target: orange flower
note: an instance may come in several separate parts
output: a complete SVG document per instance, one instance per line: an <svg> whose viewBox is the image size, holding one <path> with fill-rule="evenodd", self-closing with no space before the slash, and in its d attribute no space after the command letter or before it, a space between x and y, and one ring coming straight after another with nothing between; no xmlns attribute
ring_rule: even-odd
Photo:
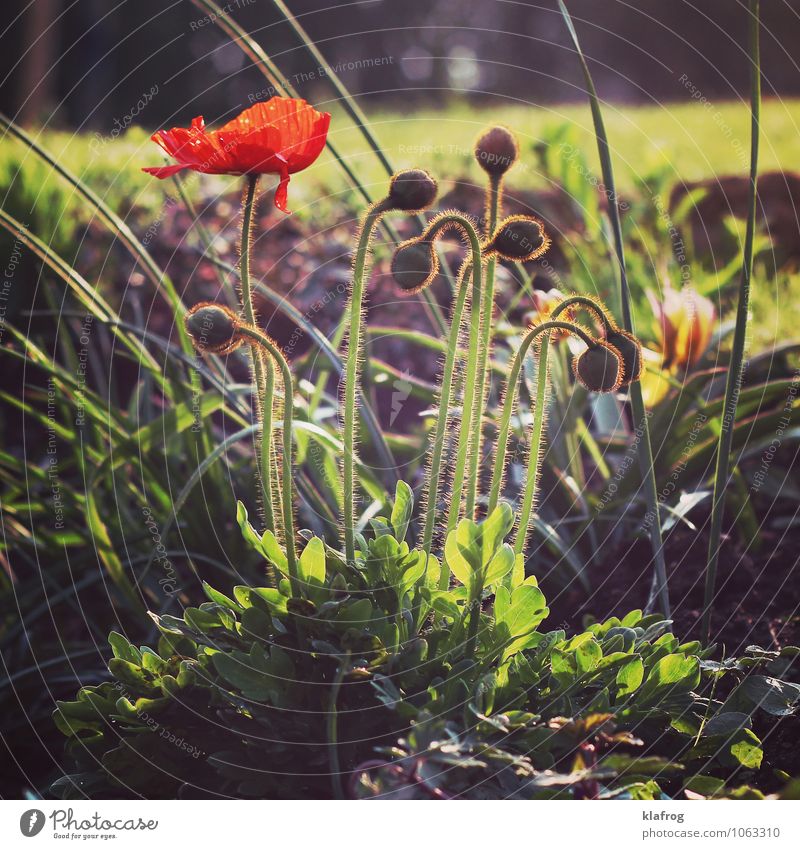
<svg viewBox="0 0 800 849"><path fill-rule="evenodd" d="M301 99L274 97L265 103L257 103L217 130L206 130L202 116L195 118L189 128L174 128L168 131L158 131L151 138L179 163L160 167L147 167L144 171L163 179L185 169L211 174L277 174L281 178L275 194L275 206L287 213L287 192L290 175L308 168L317 158L325 146L331 116L327 113L320 113Z"/></svg>
<svg viewBox="0 0 800 849"><path fill-rule="evenodd" d="M660 303L651 292L647 293L659 324L660 337L664 368L676 370L694 365L700 360L707 349L711 338L716 317L716 312L712 302L689 287L685 287L679 291L668 287L664 291L663 299Z"/></svg>
<svg viewBox="0 0 800 849"><path fill-rule="evenodd" d="M547 291L534 290L532 294L534 308L523 317L530 326L536 326L550 320L553 311L565 297L558 289L554 288ZM559 321L575 321L575 309L570 306L559 315ZM551 333L550 338L554 341L570 337L569 331L556 330Z"/></svg>

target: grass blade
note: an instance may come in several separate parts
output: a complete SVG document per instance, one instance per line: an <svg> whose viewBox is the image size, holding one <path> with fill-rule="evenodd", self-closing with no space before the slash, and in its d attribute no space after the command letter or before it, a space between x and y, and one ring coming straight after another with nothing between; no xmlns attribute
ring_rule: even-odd
<svg viewBox="0 0 800 849"><path fill-rule="evenodd" d="M340 98L343 106L359 130L386 172L389 177L393 174L393 168L368 126L366 117L336 73L326 74ZM301 40L307 50L319 67L329 68L323 55L312 39L307 34L301 25L282 0L273 0L273 3L296 34Z"/></svg>
<svg viewBox="0 0 800 849"><path fill-rule="evenodd" d="M714 600L726 490L730 475L730 463L736 413L742 379L753 261L756 215L761 89L759 0L749 0L749 42L751 89L751 149L748 212L735 327L729 369L727 375L724 402L720 418L720 428L714 482L710 535L706 571L704 606L702 618L702 632L706 640L710 639L711 617L711 606Z"/></svg>
<svg viewBox="0 0 800 849"><path fill-rule="evenodd" d="M97 216L126 248L133 257L138 260L144 272L156 288L163 291L176 317L183 314L182 302L170 278L161 270L147 250L136 237L127 224L82 180L75 176L28 134L5 115L0 112L0 125L6 133L22 143L72 186L79 195L87 202ZM193 353L193 348L182 322L176 320L183 350L187 353Z"/></svg>
<svg viewBox="0 0 800 849"><path fill-rule="evenodd" d="M603 179L608 197L608 214L612 228L615 251L619 269L621 304L624 328L629 332L633 332L633 321L631 299L627 275L618 195L616 191L609 145L598 97L591 74L570 15L563 1L558 0L558 5L582 67L593 120ZM655 587L662 613L670 619L670 609L657 489L648 421L641 386L637 381L630 385L631 404L636 426L642 434L637 443L637 452L648 511L647 518L655 568Z"/></svg>

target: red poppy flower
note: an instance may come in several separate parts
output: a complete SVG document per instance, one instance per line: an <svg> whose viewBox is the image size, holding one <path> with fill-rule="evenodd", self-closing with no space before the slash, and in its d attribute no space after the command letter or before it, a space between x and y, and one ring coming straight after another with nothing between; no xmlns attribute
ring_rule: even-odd
<svg viewBox="0 0 800 849"><path fill-rule="evenodd" d="M168 131L159 131L151 137L179 164L142 169L162 179L186 169L209 174L277 174L281 178L275 194L275 205L285 213L290 174L304 170L315 161L325 146L331 115L317 111L302 99L275 97L264 103L257 103L217 130L206 130L202 116L195 118L189 128L174 128Z"/></svg>

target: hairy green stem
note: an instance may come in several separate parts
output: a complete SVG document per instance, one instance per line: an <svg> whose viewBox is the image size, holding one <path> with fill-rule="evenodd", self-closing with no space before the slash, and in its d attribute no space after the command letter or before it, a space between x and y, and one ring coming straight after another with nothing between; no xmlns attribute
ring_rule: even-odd
<svg viewBox="0 0 800 849"><path fill-rule="evenodd" d="M351 566L355 566L355 461L356 457L355 438L356 399L358 387L359 360L361 356L361 332L366 263L370 244L376 228L382 217L389 209L388 201L384 200L373 205L366 214L361 225L354 262L349 314L348 349L345 370L343 444L344 448L343 467L343 519L345 539L345 553L347 561Z"/></svg>
<svg viewBox="0 0 800 849"><path fill-rule="evenodd" d="M481 416L482 395L477 394L481 318L483 274L480 239L474 227L470 224L464 230L470 242L472 273L472 289L470 311L470 327L461 421L456 461L452 482L452 496L449 508L447 527L448 532L454 528L459 518L466 479L467 464L471 439L469 429L475 415ZM460 330L454 327L451 332Z"/></svg>
<svg viewBox="0 0 800 849"><path fill-rule="evenodd" d="M298 597L302 595L297 569L292 496L293 487L292 472L292 437L294 388L293 379L286 358L276 344L269 337L254 326L240 325L238 332L259 347L264 355L270 357L280 368L284 390L282 473L282 480L281 484L283 521L288 569L293 594Z"/></svg>
<svg viewBox="0 0 800 849"><path fill-rule="evenodd" d="M270 358L265 358L259 349L255 349L252 353L255 395L257 408L260 402L259 417L262 423L260 458L260 478L265 523L267 530L276 531L273 497L272 438L272 415L274 376L274 367ZM253 304L250 271L251 239L254 205L259 175L248 175L244 194L241 240L240 282L243 313L245 320L251 325L256 326L256 318Z"/></svg>
<svg viewBox="0 0 800 849"><path fill-rule="evenodd" d="M520 516L514 542L514 549L517 554L524 552L530 528L530 521L534 506L544 453L544 432L547 398L550 340L549 334L542 341L539 357L534 415L531 437L526 478L520 510ZM582 306L590 311L600 321L607 332L613 323L604 308L588 297L576 294L565 299L554 307L550 315L550 320L557 320L560 315L568 309L575 306Z"/></svg>
<svg viewBox="0 0 800 849"><path fill-rule="evenodd" d="M519 380L524 361L533 342L543 333L548 334L542 342L543 352L546 358L545 347L549 340L549 333L554 330L565 330L576 335L590 347L597 342L580 327L571 323L557 320L550 320L534 327L528 331L514 357L508 379L499 428L497 445L495 451L495 465L491 482L488 509L488 513L492 513L498 503L504 471L512 415L515 406ZM539 403L540 392L537 388L535 419L539 411L543 422L544 417L543 404ZM533 451L535 434L531 436L531 451ZM539 440L540 442L542 424L539 428ZM540 376L541 374L541 353L540 355ZM534 432L537 425L534 421ZM543 382L540 378L539 385Z"/></svg>
<svg viewBox="0 0 800 849"><path fill-rule="evenodd" d="M514 545L515 554L522 553L525 549L544 451L544 431L549 369L548 361L550 345L549 335L542 340L538 363L536 394L534 410L534 419L531 433L527 471Z"/></svg>
<svg viewBox="0 0 800 849"><path fill-rule="evenodd" d="M705 640L710 640L711 622L711 609L714 599L720 552L720 544L726 492L729 483L732 445L736 410L743 374L753 257L756 213L761 89L759 0L749 0L750 19L751 127L750 181L745 239L736 318L730 364L727 375L717 451L706 575L702 630Z"/></svg>
<svg viewBox="0 0 800 849"><path fill-rule="evenodd" d="M434 241L446 230L452 227L457 228L470 243L472 261L465 262L458 277L441 385L438 413L432 447L432 453L428 476L425 519L423 528L422 545L427 559L431 553L441 478L441 468L450 410L453 399L453 382L461 325L468 289L466 276L471 263L473 282L472 312L475 313L476 296L481 286L480 240L471 219L458 213L447 213L437 217L417 238L421 241ZM449 580L449 571L443 562L439 585L447 587ZM461 486L463 482L463 464L461 470Z"/></svg>
<svg viewBox="0 0 800 849"><path fill-rule="evenodd" d="M422 546L427 559L431 552L438 502L442 460L450 408L452 402L455 362L458 351L459 330L466 301L468 286L462 273L456 292L456 297L453 309L450 333L443 371L438 413L432 447L432 453L428 476L425 518L423 526ZM465 263L464 270L468 267Z"/></svg>
<svg viewBox="0 0 800 849"><path fill-rule="evenodd" d="M469 469L468 473L465 512L468 517L474 518L476 504L479 488L480 460L482 441L482 417L486 402L486 390L491 388L491 380L488 372L494 302L496 255L492 254L487 261L480 311L482 325L480 343L476 393L469 428ZM486 230L487 237L491 237L497 224L501 190L501 178L492 174L489 179L487 199L488 224Z"/></svg>

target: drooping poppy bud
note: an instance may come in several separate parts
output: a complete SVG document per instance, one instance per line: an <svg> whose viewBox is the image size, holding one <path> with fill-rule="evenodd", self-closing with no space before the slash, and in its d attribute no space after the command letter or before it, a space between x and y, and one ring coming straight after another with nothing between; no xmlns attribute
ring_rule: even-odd
<svg viewBox="0 0 800 849"><path fill-rule="evenodd" d="M427 172L421 169L408 169L399 172L392 177L387 201L390 208L397 210L409 212L419 212L429 207L435 200L438 189L438 185L435 179Z"/></svg>
<svg viewBox="0 0 800 849"><path fill-rule="evenodd" d="M524 216L511 216L502 221L498 226L486 248L486 252L495 252L505 260L525 262L535 259L543 254L549 248L550 240L545 233L542 222L536 218Z"/></svg>
<svg viewBox="0 0 800 849"><path fill-rule="evenodd" d="M402 244L396 250L391 262L391 273L400 293L408 295L417 293L429 285L436 276L439 268L438 258L431 242L414 239Z"/></svg>
<svg viewBox="0 0 800 849"><path fill-rule="evenodd" d="M636 337L624 330L615 328L606 334L605 341L616 349L621 355L623 366L623 375L620 387L625 387L640 379L643 365L641 344Z"/></svg>
<svg viewBox="0 0 800 849"><path fill-rule="evenodd" d="M623 375L623 363L621 354L612 346L602 341L597 341L594 345L590 346L574 360L574 371L577 379L587 390L603 393L611 392L617 390L621 383Z"/></svg>
<svg viewBox="0 0 800 849"><path fill-rule="evenodd" d="M185 325L195 347L198 351L202 352L222 354L229 353L241 344L241 339L238 332L239 320L231 310L224 306L208 302L203 302L190 309L185 318Z"/></svg>
<svg viewBox="0 0 800 849"><path fill-rule="evenodd" d="M505 174L517 160L519 155L519 147L515 137L509 130L501 126L494 126L483 133L476 142L474 152L475 157L479 164L490 176L498 178Z"/></svg>

